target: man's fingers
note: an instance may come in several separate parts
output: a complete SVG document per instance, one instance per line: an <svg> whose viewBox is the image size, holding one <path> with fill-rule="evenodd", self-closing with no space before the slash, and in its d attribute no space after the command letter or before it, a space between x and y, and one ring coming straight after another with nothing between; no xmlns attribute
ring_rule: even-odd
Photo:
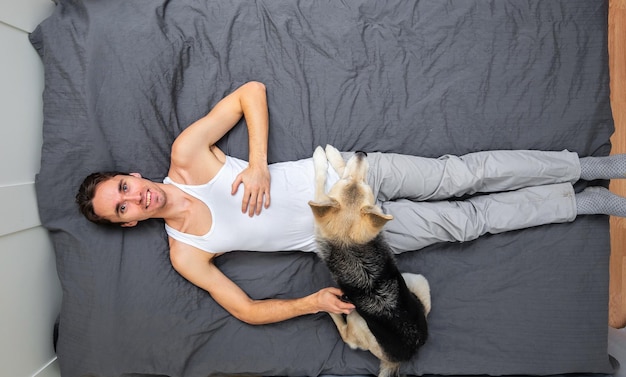
<svg viewBox="0 0 626 377"><path fill-rule="evenodd" d="M355 306L353 304L345 302L338 298L338 301L337 306L338 310L344 314L348 314L354 310L355 308Z"/></svg>
<svg viewBox="0 0 626 377"><path fill-rule="evenodd" d="M235 179L231 187L231 195L235 195L238 190L239 185L244 182L242 178L240 173Z"/></svg>
<svg viewBox="0 0 626 377"><path fill-rule="evenodd" d="M242 213L246 213L248 211L250 200L251 198L249 193L245 189L244 194L242 200L242 208L241 206Z"/></svg>
<svg viewBox="0 0 626 377"><path fill-rule="evenodd" d="M326 293L330 293L332 296L326 296L328 301L328 311L339 314L339 313L348 314L352 312L356 307L351 303L343 301L340 297L344 294L339 288L333 287L328 287L322 290Z"/></svg>
<svg viewBox="0 0 626 377"><path fill-rule="evenodd" d="M271 199L270 196L270 195L269 191L267 191L264 196L265 196L265 207L266 209L269 208Z"/></svg>
<svg viewBox="0 0 626 377"><path fill-rule="evenodd" d="M252 194L249 196L248 209L248 214L251 218L255 213L255 211L258 206L258 194Z"/></svg>
<svg viewBox="0 0 626 377"><path fill-rule="evenodd" d="M236 194L240 185L244 184L244 193L242 197L242 204L241 209L242 213L247 213L251 217L255 215L260 215L263 207L268 208L270 204L269 187L269 180L250 179L250 174L247 170L237 175L232 185L231 190L232 195ZM249 174L243 174L247 172Z"/></svg>
<svg viewBox="0 0 626 377"><path fill-rule="evenodd" d="M242 205L242 210L244 213L246 210L251 218L254 214L259 215L263 207L263 201L264 197L263 194L256 191L252 192L252 193L244 195L244 202Z"/></svg>
<svg viewBox="0 0 626 377"><path fill-rule="evenodd" d="M256 215L259 215L261 212L263 205L263 201L264 197L263 193L259 193L257 196L256 203Z"/></svg>
<svg viewBox="0 0 626 377"><path fill-rule="evenodd" d="M335 296L339 296L343 295L343 293L339 288L333 287L329 287L327 288L328 292L329 292L335 295Z"/></svg>

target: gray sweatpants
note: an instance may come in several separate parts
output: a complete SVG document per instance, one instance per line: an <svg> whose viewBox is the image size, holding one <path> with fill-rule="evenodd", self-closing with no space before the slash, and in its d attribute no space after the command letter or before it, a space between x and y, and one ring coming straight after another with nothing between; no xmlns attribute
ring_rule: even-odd
<svg viewBox="0 0 626 377"><path fill-rule="evenodd" d="M386 153L368 153L369 170L368 179L378 203L386 213L393 215L394 219L385 225L386 238L396 253L419 249L438 242L463 241L473 240L487 233L498 233L552 223L573 221L576 216L576 206L572 184L580 178L580 165L578 155L569 151L555 152L529 151L488 151L468 154L460 157L447 155L437 159ZM449 200L477 193L488 193L463 200Z"/></svg>

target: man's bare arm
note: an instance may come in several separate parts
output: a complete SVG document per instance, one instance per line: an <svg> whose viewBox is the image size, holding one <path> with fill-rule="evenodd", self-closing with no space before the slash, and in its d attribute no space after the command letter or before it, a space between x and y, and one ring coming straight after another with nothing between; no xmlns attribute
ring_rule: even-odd
<svg viewBox="0 0 626 377"><path fill-rule="evenodd" d="M258 82L248 82L237 89L217 103L206 116L195 122L182 132L175 141L172 148L170 175L187 184L202 184L208 182L221 167L223 155L214 145L238 123L242 116L245 118L248 129L249 139L249 166L237 177L232 186L232 194L236 192L240 184L244 184L244 193L242 203L242 212L247 212L251 215L260 213L263 206L268 207L270 203L270 177L267 165L267 147L269 120L265 86Z"/></svg>
<svg viewBox="0 0 626 377"><path fill-rule="evenodd" d="M172 266L184 277L194 284L208 291L215 300L219 304L235 317L246 323L257 325L279 322L302 315L317 313L321 311L346 314L355 309L353 305L342 301L338 298L342 293L338 288L325 288L308 296L295 299L275 299L253 300L239 287L219 270L205 252L185 245L180 248L173 248L171 254Z"/></svg>
<svg viewBox="0 0 626 377"><path fill-rule="evenodd" d="M249 216L259 215L263 207L268 208L271 202L270 191L270 176L267 163L267 152L269 125L269 118L265 87L256 85L256 88L249 90L255 94L244 97L241 102L246 121L248 127L249 141L249 166L237 176L232 185L231 192L234 195L238 190L242 182L244 186L244 191L242 203L242 212L248 212Z"/></svg>

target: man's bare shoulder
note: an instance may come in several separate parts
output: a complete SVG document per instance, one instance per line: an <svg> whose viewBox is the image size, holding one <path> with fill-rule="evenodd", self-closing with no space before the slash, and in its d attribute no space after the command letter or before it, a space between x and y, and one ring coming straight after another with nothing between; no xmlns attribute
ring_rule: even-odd
<svg viewBox="0 0 626 377"><path fill-rule="evenodd" d="M170 258L173 268L183 277L193 284L205 290L212 295L221 290L225 282L232 284L221 272L214 264L213 259L220 254L209 253L170 238Z"/></svg>
<svg viewBox="0 0 626 377"><path fill-rule="evenodd" d="M173 266L177 271L182 272L190 268L198 265L198 263L202 264L211 263L214 258L221 254L206 252L204 251L185 243L169 237L170 253L170 259Z"/></svg>
<svg viewBox="0 0 626 377"><path fill-rule="evenodd" d="M227 156L216 146L210 146L205 151L200 151L196 154L180 153L176 153L176 149L173 148L168 176L176 183L191 185L198 185L207 183L216 175L224 164Z"/></svg>

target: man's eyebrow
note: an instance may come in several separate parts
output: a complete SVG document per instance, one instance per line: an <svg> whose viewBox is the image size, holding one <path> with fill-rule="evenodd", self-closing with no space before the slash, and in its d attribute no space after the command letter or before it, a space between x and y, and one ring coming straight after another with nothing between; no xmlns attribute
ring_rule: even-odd
<svg viewBox="0 0 626 377"><path fill-rule="evenodd" d="M123 189L124 180L122 179L121 178L118 184L118 193L122 193ZM121 207L119 203L117 203L115 208L115 212L118 217L120 217L120 207Z"/></svg>

